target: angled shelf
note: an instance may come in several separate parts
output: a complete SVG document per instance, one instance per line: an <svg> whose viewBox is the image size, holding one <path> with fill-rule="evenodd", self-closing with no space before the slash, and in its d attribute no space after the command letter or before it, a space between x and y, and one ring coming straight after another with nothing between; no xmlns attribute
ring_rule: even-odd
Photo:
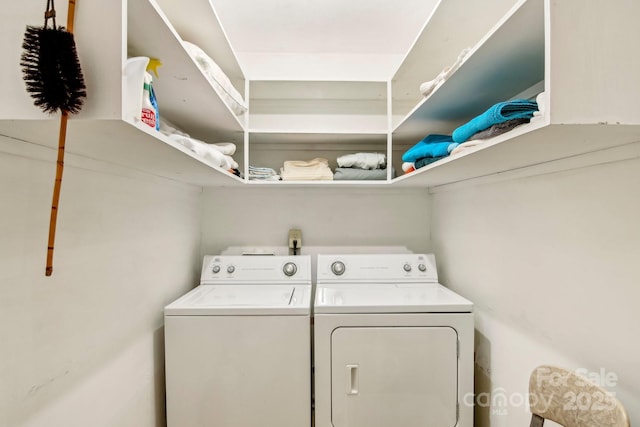
<svg viewBox="0 0 640 427"><path fill-rule="evenodd" d="M174 29L169 19L153 0L128 0L128 10L127 43L129 56L144 56L158 58L163 64L158 70L159 78L154 78L154 87L158 100L160 117L164 117L194 137L209 142L233 142L241 145L243 140L244 118L236 116L223 100L184 48L180 34ZM231 66L226 67L236 74L238 80L238 70ZM225 63L232 62L235 57L225 59ZM215 17L213 10L209 10L209 15ZM180 8L185 6L180 2Z"/></svg>
<svg viewBox="0 0 640 427"><path fill-rule="evenodd" d="M243 94L245 78L234 51L231 47L229 40L212 3L210 0L182 0L178 2L171 0L157 0L158 4L173 27L183 40L193 43L199 46L212 57L232 82L237 90Z"/></svg>
<svg viewBox="0 0 640 427"><path fill-rule="evenodd" d="M508 134L504 134L487 141L483 146L471 149L449 157L411 173L397 178L392 182L393 186L404 187L434 187L514 171L533 166L549 164L549 170L562 170L566 167L561 165L556 169L551 163L565 161L569 164L583 166L598 163L597 159L582 159L596 153L615 148L640 143L640 125L616 125L598 124L576 125L557 125L540 122L522 126Z"/></svg>
<svg viewBox="0 0 640 427"><path fill-rule="evenodd" d="M69 119L65 152L86 158L128 168L155 176L201 186L236 186L242 184L242 180L214 165L206 159L197 158L191 151L168 139L145 124L134 124L119 120L79 120ZM56 150L59 120L2 120L0 124L0 135L14 140L27 142ZM56 159L53 152L52 160Z"/></svg>
<svg viewBox="0 0 640 427"><path fill-rule="evenodd" d="M430 133L450 133L458 126L471 119L496 103L510 99L545 79L544 7L542 1L529 0L519 2L467 55L458 70L437 86L429 96L423 99L402 119L394 115L395 128L393 132L394 141L403 142L417 142Z"/></svg>
<svg viewBox="0 0 640 427"><path fill-rule="evenodd" d="M423 100L419 88L422 83L433 79L441 73L445 67L451 66L462 51L475 47L486 34L490 33L495 26L513 7L515 0L496 0L489 2L472 2L461 0L440 0L404 57L397 70L391 77L394 126L407 115Z"/></svg>
<svg viewBox="0 0 640 427"><path fill-rule="evenodd" d="M624 45L603 42L615 38L607 27L596 25L603 19L616 18L616 22L630 34L640 35L640 31L629 17L640 11L640 5L619 2L619 9L587 8L581 14L580 27L568 38L565 33L568 23L573 23L576 3L568 2L557 3L540 0L520 0L471 50L457 71L437 86L432 93L411 108L402 100L393 100L398 109L409 109L407 115L394 115L393 143L413 144L429 133L451 133L455 128L482 113L493 104L518 97L532 97L544 91L542 102L543 116L506 133L487 140L477 146L395 179L391 184L401 187L434 187L534 167L538 170L562 170L636 155L635 147L640 140L639 108L634 100L640 93L640 84L627 68L619 72L619 64L626 52ZM613 87L603 76L616 75L620 80ZM578 59L598 57L583 67ZM415 65L410 76L415 79ZM638 59L629 59L637 65Z"/></svg>

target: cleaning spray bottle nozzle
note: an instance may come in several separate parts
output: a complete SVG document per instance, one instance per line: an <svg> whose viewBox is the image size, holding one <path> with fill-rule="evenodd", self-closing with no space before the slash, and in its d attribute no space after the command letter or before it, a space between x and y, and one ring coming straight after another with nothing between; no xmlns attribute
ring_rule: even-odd
<svg viewBox="0 0 640 427"><path fill-rule="evenodd" d="M146 68L147 71L152 71L155 76L159 77L157 69L160 66L162 66L162 62L159 59L155 58L149 58L149 62Z"/></svg>

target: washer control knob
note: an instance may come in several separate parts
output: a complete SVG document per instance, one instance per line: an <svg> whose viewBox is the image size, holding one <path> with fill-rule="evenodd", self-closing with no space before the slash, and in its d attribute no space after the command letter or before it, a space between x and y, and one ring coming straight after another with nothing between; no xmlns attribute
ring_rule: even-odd
<svg viewBox="0 0 640 427"><path fill-rule="evenodd" d="M232 273L235 271L235 267L233 265L229 265L227 268L227 273L231 274Z"/></svg>
<svg viewBox="0 0 640 427"><path fill-rule="evenodd" d="M411 265L407 263L405 263L403 267L404 271L406 272L410 272L412 269Z"/></svg>
<svg viewBox="0 0 640 427"><path fill-rule="evenodd" d="M220 272L220 266L218 265L214 265L212 269L212 271L215 275L216 274Z"/></svg>
<svg viewBox="0 0 640 427"><path fill-rule="evenodd" d="M340 261L334 261L331 266L331 270L334 274L338 276L342 275L345 271L346 268L344 263Z"/></svg>
<svg viewBox="0 0 640 427"><path fill-rule="evenodd" d="M283 269L283 273L287 276L291 276L295 275L297 271L297 267L295 263L291 262L288 262L284 264Z"/></svg>
<svg viewBox="0 0 640 427"><path fill-rule="evenodd" d="M424 264L420 264L419 263L418 268L421 272L425 272L426 270L426 265Z"/></svg>

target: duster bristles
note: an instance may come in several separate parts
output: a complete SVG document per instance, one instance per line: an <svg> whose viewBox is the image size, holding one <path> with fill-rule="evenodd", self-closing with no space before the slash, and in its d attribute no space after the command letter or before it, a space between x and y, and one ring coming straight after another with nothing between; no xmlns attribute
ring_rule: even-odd
<svg viewBox="0 0 640 427"><path fill-rule="evenodd" d="M34 104L50 114L60 111L66 111L72 114L79 112L86 96L86 89L77 53L73 34L65 31L63 27L52 28L27 26L23 43L23 52L20 65L23 69L23 76L28 91L35 100Z"/></svg>

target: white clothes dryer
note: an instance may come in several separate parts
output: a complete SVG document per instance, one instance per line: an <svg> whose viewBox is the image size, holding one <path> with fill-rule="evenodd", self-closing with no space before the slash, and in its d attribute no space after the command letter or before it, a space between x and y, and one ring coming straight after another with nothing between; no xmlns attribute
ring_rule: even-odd
<svg viewBox="0 0 640 427"><path fill-rule="evenodd" d="M311 337L310 332L311 292L311 265L309 256L206 256L203 263L201 285L164 308L165 335L167 418L168 427L207 427L211 426L240 427L271 426L302 427L311 425Z"/></svg>
<svg viewBox="0 0 640 427"><path fill-rule="evenodd" d="M473 351L474 331L472 303L438 283L434 255L400 254L370 255L319 255L317 263L317 281L314 308L314 361L315 427L365 426L370 427L473 427L473 406L465 403L473 400Z"/></svg>

